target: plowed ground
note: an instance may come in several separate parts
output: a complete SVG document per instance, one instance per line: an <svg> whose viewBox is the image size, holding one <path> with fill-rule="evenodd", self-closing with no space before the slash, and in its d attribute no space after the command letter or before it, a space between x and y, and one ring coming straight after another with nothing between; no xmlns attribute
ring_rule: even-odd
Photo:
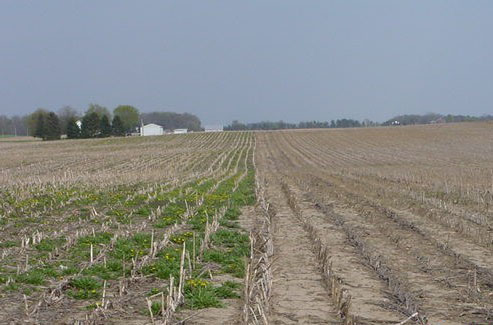
<svg viewBox="0 0 493 325"><path fill-rule="evenodd" d="M270 319L273 324L319 324L351 322L359 324L396 324L415 314L406 324L493 324L493 256L491 195L493 159L493 124L462 124L441 126L313 131L257 132L257 172L266 185L266 197L276 210L273 221L274 264ZM349 308L342 306L324 280L319 257L313 245L318 241L328 248L332 272L339 281Z"/></svg>

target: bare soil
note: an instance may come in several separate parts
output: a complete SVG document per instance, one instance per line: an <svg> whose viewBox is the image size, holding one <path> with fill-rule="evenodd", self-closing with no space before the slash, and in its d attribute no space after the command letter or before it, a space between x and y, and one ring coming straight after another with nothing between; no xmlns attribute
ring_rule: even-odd
<svg viewBox="0 0 493 325"><path fill-rule="evenodd" d="M321 317L327 322L341 321L331 298L331 292L306 291L304 282L283 281L285 277L294 276L304 280L305 272L297 275L292 270L300 263L310 267L310 246L298 219L315 229L311 235L328 247L332 269L351 298L350 313L358 324L395 324L417 313L407 324L490 324L493 320L492 244L489 240L490 210L485 198L478 203L456 198L455 193L441 194L436 184L442 181L437 173L437 181L432 185L430 181L416 184L420 171L408 162L418 158L434 167L442 165L459 170L466 167L458 160L449 161L445 156L437 157L424 142L422 150L398 152L395 156L390 155L388 150L359 136L355 130L347 131L347 139L335 139L341 132L322 131L270 132L257 133L258 170L267 180L269 199L279 211L275 221L274 251L278 254L275 267L287 273L277 272L274 277L271 320L290 323L278 315L278 306L288 298L282 296L287 282L294 284L288 289L296 293L296 304L290 304L289 313L295 323L302 311L313 307L312 299L325 297L333 312ZM398 167L409 174L406 180L395 180L395 173L388 170ZM430 143L440 154L445 152L444 143ZM365 155L354 150L361 143L368 143ZM324 286L312 268L310 272L320 287ZM395 144L402 147L406 142L395 139ZM318 318L304 323L319 323ZM436 128L422 131L436 133ZM297 206L298 216L292 208L293 204ZM340 144L348 145L344 152ZM468 148L474 151L477 144ZM328 147L333 142L336 148ZM478 162L477 169L484 165ZM291 202L286 202L286 194Z"/></svg>

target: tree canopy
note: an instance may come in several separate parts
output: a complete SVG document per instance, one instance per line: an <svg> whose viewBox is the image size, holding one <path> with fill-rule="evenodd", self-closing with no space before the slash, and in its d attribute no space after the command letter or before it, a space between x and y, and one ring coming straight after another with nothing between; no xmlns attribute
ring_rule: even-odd
<svg viewBox="0 0 493 325"><path fill-rule="evenodd" d="M44 139L45 135L45 128L44 126L46 113L42 112L38 112L36 116L36 123L34 127L34 137L40 138Z"/></svg>
<svg viewBox="0 0 493 325"><path fill-rule="evenodd" d="M49 112L45 118L44 125L44 132L43 139L46 140L55 140L60 139L61 135L61 131L59 119L57 115L53 112Z"/></svg>
<svg viewBox="0 0 493 325"><path fill-rule="evenodd" d="M76 122L76 118L72 118L68 120L67 124L66 133L68 138L71 139L76 139L81 137L81 131L79 127Z"/></svg>
<svg viewBox="0 0 493 325"><path fill-rule="evenodd" d="M53 112L46 113L42 111L38 111L37 114L36 124L34 128L34 136L40 138L44 140L55 140L60 139L61 135L61 130L58 116Z"/></svg>
<svg viewBox="0 0 493 325"><path fill-rule="evenodd" d="M78 120L80 117L80 115L76 109L71 107L72 106L64 106L58 110L57 114L60 121L60 126L62 130L62 133L66 133L68 125L68 123L71 119Z"/></svg>
<svg viewBox="0 0 493 325"><path fill-rule="evenodd" d="M84 116L82 120L81 130L81 134L83 138L90 138L98 136L100 132L100 119L99 115L95 112L89 112L84 115Z"/></svg>
<svg viewBox="0 0 493 325"><path fill-rule="evenodd" d="M132 132L138 125L139 127L139 110L136 108L132 106L128 105L121 105L114 109L113 114L116 118L118 115L121 120L121 121L126 132Z"/></svg>
<svg viewBox="0 0 493 325"><path fill-rule="evenodd" d="M110 120L111 118L111 114L109 110L105 107L100 105L91 103L88 108L84 115L87 115L92 113L96 113L98 116L100 120L104 114L105 115L109 118L107 119Z"/></svg>
<svg viewBox="0 0 493 325"><path fill-rule="evenodd" d="M28 135L31 135L35 137L39 137L36 133L37 128L39 121L39 115L46 115L49 111L43 108L38 108L32 113L28 115L27 116L25 120L27 125L27 131Z"/></svg>
<svg viewBox="0 0 493 325"><path fill-rule="evenodd" d="M112 134L115 136L125 136L125 130L122 122L120 117L117 115L115 116L114 117L112 123Z"/></svg>
<svg viewBox="0 0 493 325"><path fill-rule="evenodd" d="M110 137L112 133L112 129L108 118L106 115L103 115L100 121L100 137Z"/></svg>

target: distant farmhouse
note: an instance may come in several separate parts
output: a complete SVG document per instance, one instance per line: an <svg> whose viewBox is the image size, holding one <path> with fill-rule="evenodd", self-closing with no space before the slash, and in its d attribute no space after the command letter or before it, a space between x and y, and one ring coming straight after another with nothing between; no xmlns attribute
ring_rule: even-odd
<svg viewBox="0 0 493 325"><path fill-rule="evenodd" d="M151 124L143 125L140 130L140 135L143 136L152 136L163 135L164 131L162 126L156 124L150 123Z"/></svg>
<svg viewBox="0 0 493 325"><path fill-rule="evenodd" d="M222 125L209 125L204 127L205 132L223 132L224 129Z"/></svg>
<svg viewBox="0 0 493 325"><path fill-rule="evenodd" d="M140 127L140 136L155 136L167 134L184 134L188 133L188 129L181 129L167 130L165 131L162 126L152 123L144 125Z"/></svg>

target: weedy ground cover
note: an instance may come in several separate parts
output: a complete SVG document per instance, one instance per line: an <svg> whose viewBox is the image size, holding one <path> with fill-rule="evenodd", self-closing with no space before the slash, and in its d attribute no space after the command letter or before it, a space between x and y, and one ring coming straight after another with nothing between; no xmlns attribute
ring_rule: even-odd
<svg viewBox="0 0 493 325"><path fill-rule="evenodd" d="M249 133L225 133L216 135L195 134L182 137L160 137L152 139L122 139L78 141L75 149L69 140L56 147L41 142L38 147L28 143L19 144L18 148L10 147L11 153L6 160L0 160L0 229L4 235L0 240L0 300L26 296L27 302L19 305L21 317L31 318L24 309L43 301L45 295L61 297L66 307L48 316L49 308L37 313L35 317L57 321L56 317L73 312L69 308L79 308L82 300L89 313L103 307L106 299L118 303L123 285L130 279L137 282L151 279L160 285L141 293L138 286L123 288L126 294L135 295L135 300L145 304L145 298L167 290L171 276L179 280L183 245L186 252L186 284L183 289L185 299L180 308L202 308L224 306L223 299L239 298L238 284L208 279L226 273L238 276L244 271L244 259L250 251L241 248L246 235L236 223L241 207L252 202L254 195L252 157L253 136ZM161 302L152 302L151 311L157 315L163 306ZM214 261L208 257L213 251L222 256ZM209 228L214 219L218 229ZM200 253L200 248L205 241L208 245ZM23 158L26 152L31 152L28 159Z"/></svg>

